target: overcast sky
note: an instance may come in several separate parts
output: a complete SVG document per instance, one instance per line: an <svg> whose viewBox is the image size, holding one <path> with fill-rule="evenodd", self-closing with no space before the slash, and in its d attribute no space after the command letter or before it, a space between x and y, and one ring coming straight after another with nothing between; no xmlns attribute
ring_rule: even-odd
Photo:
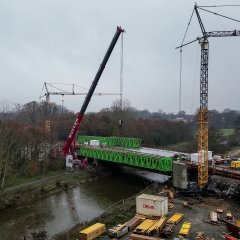
<svg viewBox="0 0 240 240"><path fill-rule="evenodd" d="M73 84L89 88L118 25L122 26L127 31L124 35L124 87L123 94L135 108L152 111L179 112L179 73L180 57L179 50L174 50L181 42L196 0L70 0L0 0L0 101L6 101L12 106L16 103L23 104L32 101L39 101L39 97L44 94L43 82ZM240 37L209 39L210 43L209 70L209 109L221 110L228 108L239 110L240 90L239 76L240 60ZM182 109L191 114L199 105L199 83L200 51L199 44L196 42L183 49L182 88ZM96 92L109 93L119 92L120 65L120 39L119 39L96 89ZM240 29L240 24L200 11L201 16L207 31ZM109 107L118 96L94 96L88 107L87 111L98 111L103 108ZM64 96L64 105L71 110L80 111L84 96ZM240 7L221 7L208 9L217 12L240 20ZM199 25L194 15L185 41L192 40L201 35ZM229 4L239 4L239 1L208 1L197 1L198 5ZM51 96L51 101L61 104L62 96ZM69 86L54 85L69 91ZM86 90L77 87L75 92L86 92ZM57 89L48 89L54 91Z"/></svg>

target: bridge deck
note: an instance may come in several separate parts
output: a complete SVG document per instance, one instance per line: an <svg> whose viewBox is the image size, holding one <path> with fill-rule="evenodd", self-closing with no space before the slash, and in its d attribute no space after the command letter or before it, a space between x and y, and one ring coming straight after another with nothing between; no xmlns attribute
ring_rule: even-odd
<svg viewBox="0 0 240 240"><path fill-rule="evenodd" d="M158 152L152 152L153 149L144 148L136 149L129 149L121 148L113 147L115 148L81 145L79 155L86 157L93 158L106 161L115 162L115 163L127 165L139 167L147 169L156 170L163 173L172 172L172 158L171 158L174 154L174 152L166 151L164 155L162 151L158 149Z"/></svg>
<svg viewBox="0 0 240 240"><path fill-rule="evenodd" d="M181 152L172 151L168 150L158 149L142 147L138 149L132 149L128 148L127 150L134 152L153 155L164 157L174 157L175 154L179 155L180 154L185 154Z"/></svg>

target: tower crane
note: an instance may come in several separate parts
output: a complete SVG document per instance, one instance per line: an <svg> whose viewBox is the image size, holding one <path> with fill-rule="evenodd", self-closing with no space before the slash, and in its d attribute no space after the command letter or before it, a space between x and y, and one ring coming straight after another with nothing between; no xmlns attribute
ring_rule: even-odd
<svg viewBox="0 0 240 240"><path fill-rule="evenodd" d="M87 95L87 93L81 92L83 93L75 92L75 84L71 84L72 86L72 91L66 91L55 87L52 83L48 83L44 82L45 92L45 94L41 96L40 95L40 99L44 97L46 97L46 102L49 102L50 100L50 95L62 95L60 96L69 95ZM94 93L93 95L101 96L110 95L120 95L120 93ZM59 90L59 91L52 92L54 91L49 91L48 87L50 87L55 88Z"/></svg>
<svg viewBox="0 0 240 240"><path fill-rule="evenodd" d="M63 151L66 158L66 163L70 162L71 164L71 160L74 159L74 149L72 149L72 143L73 143L80 124L84 116L86 110L93 94L100 78L106 65L111 54L114 48L119 37L124 31L121 27L117 27L115 34L104 57L100 66L92 83L87 94L82 106L79 112L73 125L67 140L63 148Z"/></svg>
<svg viewBox="0 0 240 240"><path fill-rule="evenodd" d="M201 54L200 77L200 107L198 111L198 185L201 190L208 182L208 70L209 48L209 43L208 38L213 37L235 37L240 36L240 30L226 31L214 31L208 32L206 31L200 16L198 9L213 13L202 8L197 6L195 3L194 10L197 17L202 33L202 37L198 37L198 38L185 44L182 43L176 50L190 44L196 41L198 41L201 46ZM239 21L222 15L219 16L225 17L232 20ZM213 14L220 15L215 13Z"/></svg>
<svg viewBox="0 0 240 240"><path fill-rule="evenodd" d="M69 91L63 90L53 85L55 84L51 83L48 83L44 82L45 92L46 93L38 98L40 99L46 96L46 101L49 105L50 101L50 95L61 95L62 97L62 115L63 113L63 101L64 103L63 97L66 95L79 95L83 96L88 94L84 92L75 92L75 84L64 84L66 85L70 85L72 86L72 90L71 92ZM121 97L121 92L119 93L95 93L92 95L100 96L113 95L120 95ZM57 90L59 91L49 91L49 87L53 88ZM47 120L49 126L50 123L50 120Z"/></svg>

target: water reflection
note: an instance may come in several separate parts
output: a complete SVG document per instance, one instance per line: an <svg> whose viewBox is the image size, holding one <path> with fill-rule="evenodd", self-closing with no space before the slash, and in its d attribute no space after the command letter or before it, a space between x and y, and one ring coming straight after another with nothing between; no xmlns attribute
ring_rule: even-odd
<svg viewBox="0 0 240 240"><path fill-rule="evenodd" d="M56 234L69 229L77 223L90 220L101 213L106 208L110 205L122 199L127 198L139 192L149 184L148 180L141 181L144 176L139 175L126 168L123 172L116 172L112 175L104 178L100 178L94 181L82 184L78 187L38 200L30 204L16 208L7 209L0 212L0 231L2 240L6 239L9 240L23 239L23 236L27 236L32 232L37 230L42 231L47 231L49 239Z"/></svg>

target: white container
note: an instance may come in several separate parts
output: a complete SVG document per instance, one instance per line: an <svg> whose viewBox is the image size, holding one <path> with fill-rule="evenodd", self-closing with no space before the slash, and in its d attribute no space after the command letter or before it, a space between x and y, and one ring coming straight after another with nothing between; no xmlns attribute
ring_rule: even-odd
<svg viewBox="0 0 240 240"><path fill-rule="evenodd" d="M198 153L195 153L191 154L191 161L194 162L198 162Z"/></svg>
<svg viewBox="0 0 240 240"><path fill-rule="evenodd" d="M191 161L194 162L198 163L198 153L195 153L191 154ZM212 160L212 151L208 151L208 160Z"/></svg>
<svg viewBox="0 0 240 240"><path fill-rule="evenodd" d="M148 216L164 216L168 214L168 198L166 197L159 196L153 195L143 194L136 197L136 213Z"/></svg>
<svg viewBox="0 0 240 240"><path fill-rule="evenodd" d="M100 141L98 140L90 140L90 146L100 146Z"/></svg>
<svg viewBox="0 0 240 240"><path fill-rule="evenodd" d="M67 155L66 158L66 168L71 168L72 170L73 164L73 156L71 155Z"/></svg>
<svg viewBox="0 0 240 240"><path fill-rule="evenodd" d="M217 155L214 155L213 157L214 158L212 159L216 161L221 160L221 156Z"/></svg>

